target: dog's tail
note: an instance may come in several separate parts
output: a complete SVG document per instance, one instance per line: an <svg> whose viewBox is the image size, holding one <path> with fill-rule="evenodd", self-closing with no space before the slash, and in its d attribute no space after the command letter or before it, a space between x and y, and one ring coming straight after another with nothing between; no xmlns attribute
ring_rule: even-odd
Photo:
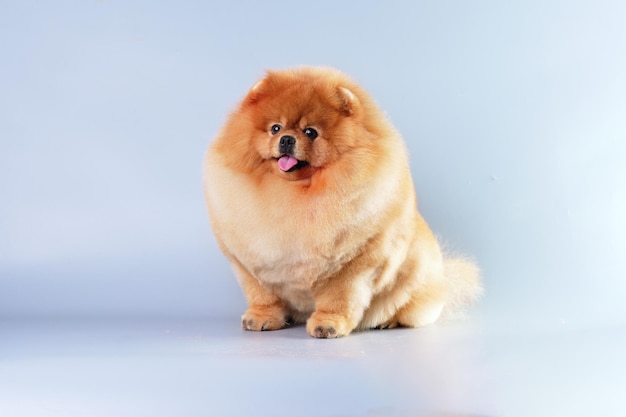
<svg viewBox="0 0 626 417"><path fill-rule="evenodd" d="M477 265L472 259L461 256L457 256L449 257L445 256L443 264L447 291L447 301L441 316L442 320L461 318L465 315L466 309L474 303L484 292L481 282L480 275L480 271Z"/></svg>

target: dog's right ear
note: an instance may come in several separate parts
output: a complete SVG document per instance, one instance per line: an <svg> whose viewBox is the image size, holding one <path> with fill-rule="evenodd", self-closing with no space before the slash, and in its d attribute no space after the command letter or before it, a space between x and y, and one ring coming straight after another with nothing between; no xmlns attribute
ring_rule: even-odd
<svg viewBox="0 0 626 417"><path fill-rule="evenodd" d="M252 87L249 91L245 101L248 104L254 104L270 93L271 87L273 83L275 76L273 71L267 69L265 76Z"/></svg>
<svg viewBox="0 0 626 417"><path fill-rule="evenodd" d="M257 82L249 91L246 97L245 103L249 104L253 104L259 101L264 95L264 89L265 79L262 80Z"/></svg>
<svg viewBox="0 0 626 417"><path fill-rule="evenodd" d="M251 92L258 91L261 89L261 85L263 84L264 80L262 80L258 82L250 89Z"/></svg>

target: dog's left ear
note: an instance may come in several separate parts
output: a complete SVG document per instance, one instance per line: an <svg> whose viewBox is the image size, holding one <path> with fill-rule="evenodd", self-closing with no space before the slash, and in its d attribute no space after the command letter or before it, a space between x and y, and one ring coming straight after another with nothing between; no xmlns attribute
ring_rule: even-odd
<svg viewBox="0 0 626 417"><path fill-rule="evenodd" d="M347 116L353 115L356 111L360 103L357 97L352 91L345 87L337 87L337 94L340 100L340 105L339 110Z"/></svg>

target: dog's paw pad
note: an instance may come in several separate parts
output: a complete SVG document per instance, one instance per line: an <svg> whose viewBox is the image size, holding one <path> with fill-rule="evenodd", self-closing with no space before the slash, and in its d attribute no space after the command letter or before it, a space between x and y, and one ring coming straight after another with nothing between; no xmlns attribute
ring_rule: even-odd
<svg viewBox="0 0 626 417"><path fill-rule="evenodd" d="M319 325L317 326L316 326L313 332L313 336L319 338L332 338L337 337L337 332L334 327L331 326Z"/></svg>
<svg viewBox="0 0 626 417"><path fill-rule="evenodd" d="M350 333L354 326L350 326L346 318L340 315L334 314L314 313L307 322L307 332L312 336L318 338L335 338L344 336Z"/></svg>

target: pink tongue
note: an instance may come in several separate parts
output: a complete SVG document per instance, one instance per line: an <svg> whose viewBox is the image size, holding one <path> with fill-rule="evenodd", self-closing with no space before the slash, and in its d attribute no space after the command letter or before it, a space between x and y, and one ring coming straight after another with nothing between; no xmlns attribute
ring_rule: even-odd
<svg viewBox="0 0 626 417"><path fill-rule="evenodd" d="M285 172L288 171L295 166L298 162L298 160L292 156L288 156L286 155L281 157L278 161L278 165L281 170Z"/></svg>

